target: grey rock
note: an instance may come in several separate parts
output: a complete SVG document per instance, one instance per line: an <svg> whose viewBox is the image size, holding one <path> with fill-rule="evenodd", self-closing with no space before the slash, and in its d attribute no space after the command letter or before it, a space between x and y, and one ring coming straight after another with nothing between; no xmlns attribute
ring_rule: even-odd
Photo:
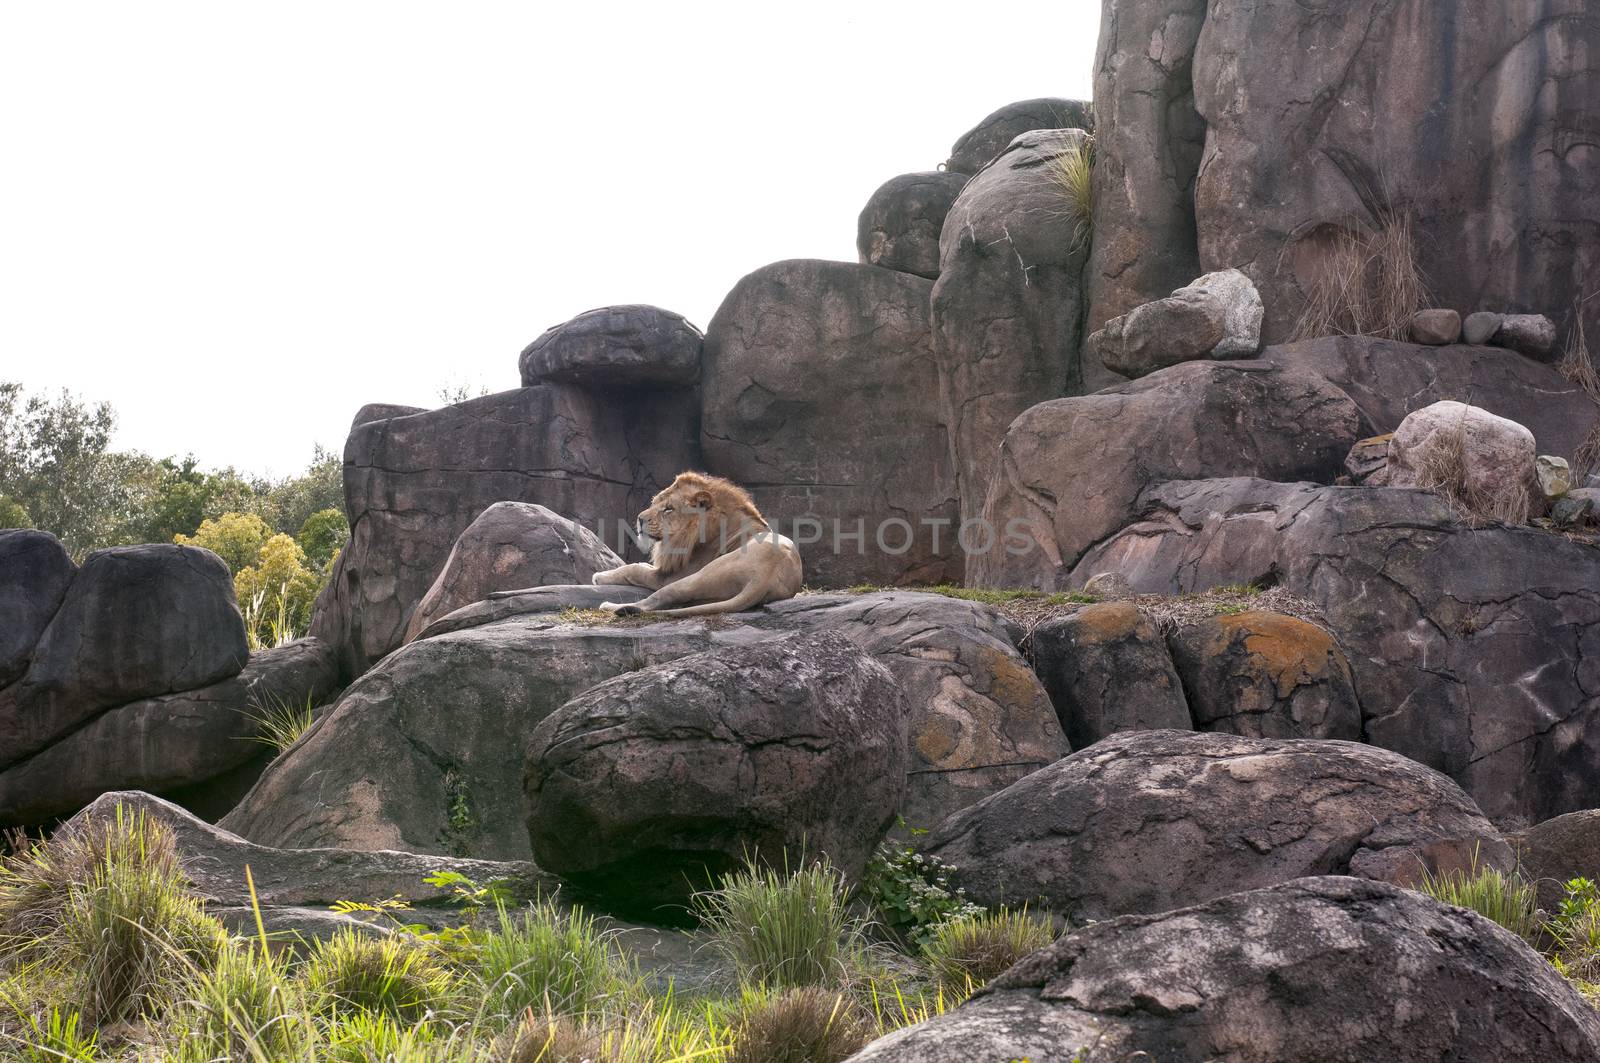
<svg viewBox="0 0 1600 1063"><path fill-rule="evenodd" d="M930 281L904 273L850 263L795 260L771 264L743 278L722 303L708 331L705 347L703 446L708 470L749 487L760 509L800 546L808 585L833 588L862 584L941 583L960 580L953 524L957 511L948 442L939 404L939 380L927 324ZM842 538L859 530L859 541Z"/></svg>
<svg viewBox="0 0 1600 1063"><path fill-rule="evenodd" d="M1104 599L1119 599L1132 597L1135 593L1128 581L1120 573L1109 572L1093 575L1084 583L1083 592L1088 595Z"/></svg>
<svg viewBox="0 0 1600 1063"><path fill-rule="evenodd" d="M1094 132L1093 108L1088 102L1061 98L1038 98L1005 105L987 116L957 140L944 166L945 170L963 174L974 174L1003 152L1018 135L1035 130L1074 129Z"/></svg>
<svg viewBox="0 0 1600 1063"><path fill-rule="evenodd" d="M939 274L939 240L944 220L968 178L967 174L950 171L928 171L901 175L890 179L875 191L858 218L856 244L861 263L914 274L931 279Z"/></svg>
<svg viewBox="0 0 1600 1063"><path fill-rule="evenodd" d="M0 615L6 618L0 629L0 689L24 675L37 642L61 603L78 568L53 534L29 529L0 531Z"/></svg>
<svg viewBox="0 0 1600 1063"><path fill-rule="evenodd" d="M1558 526L1567 527L1582 526L1585 522L1594 523L1600 512L1600 488L1582 488L1570 492L1554 503L1551 510L1551 518Z"/></svg>
<svg viewBox="0 0 1600 1063"><path fill-rule="evenodd" d="M1173 298L1207 302L1221 307L1224 330L1224 338L1208 353L1213 359L1253 358L1261 350L1261 331L1264 309L1259 293L1247 275L1237 269L1226 269L1206 274L1172 293Z"/></svg>
<svg viewBox="0 0 1600 1063"><path fill-rule="evenodd" d="M1462 342L1472 345L1486 345L1490 343L1504 321L1504 314L1480 311L1468 315L1462 325Z"/></svg>
<svg viewBox="0 0 1600 1063"><path fill-rule="evenodd" d="M1410 327L1410 338L1421 345L1442 346L1457 343L1462 336L1462 321L1459 313L1451 309L1429 309L1420 311L1413 316Z"/></svg>
<svg viewBox="0 0 1600 1063"><path fill-rule="evenodd" d="M1043 769L947 819L927 837L923 851L954 865L953 881L983 906L1037 904L1077 922L1167 910L1309 875L1344 874L1405 885L1418 881L1424 869L1434 874L1478 865L1508 870L1512 853L1477 807L1451 779L1395 753L1354 743L1311 740L1269 740L1175 731L1132 731L1110 736Z"/></svg>
<svg viewBox="0 0 1600 1063"><path fill-rule="evenodd" d="M1565 458L1551 455L1538 455L1535 460L1535 480L1539 494L1546 500L1552 500L1564 495L1572 489L1572 476L1569 463Z"/></svg>
<svg viewBox="0 0 1600 1063"><path fill-rule="evenodd" d="M1085 1059L1145 1059L1186 1063L1223 1059L1235 1063L1324 1063L1380 1059L1411 1063L1441 1059L1492 1060L1511 1053L1556 1063L1578 1063L1600 1055L1600 1021L1575 988L1518 937L1471 911L1442 905L1414 891L1352 878L1316 877L1226 896L1199 906L1154 915L1116 919L1075 931L1017 964L957 1009L881 1039L850 1058L849 1063L941 1063L1025 1059L1038 1063L1065 1063Z"/></svg>
<svg viewBox="0 0 1600 1063"><path fill-rule="evenodd" d="M1549 361L1556 352L1557 331L1554 322L1542 314L1511 314L1503 317L1500 325L1491 342L1538 360Z"/></svg>
<svg viewBox="0 0 1600 1063"><path fill-rule="evenodd" d="M353 418L351 425L352 431L361 425L393 418L409 416L429 412L426 408L386 403L370 403L361 407Z"/></svg>
<svg viewBox="0 0 1600 1063"><path fill-rule="evenodd" d="M651 305L633 304L604 307L586 312L547 330L523 350L518 361L523 387L549 382L566 383L598 390L692 386L699 376L702 333L680 315Z"/></svg>
<svg viewBox="0 0 1600 1063"><path fill-rule="evenodd" d="M1360 440L1353 445L1345 460L1344 467L1346 472L1355 483L1360 483L1387 467L1389 446L1393 433L1381 435Z"/></svg>
<svg viewBox="0 0 1600 1063"><path fill-rule="evenodd" d="M1224 307L1216 301L1203 298L1185 298L1176 295L1139 306L1127 315L1107 321L1104 328L1089 338L1088 345L1107 368L1126 377L1138 378L1183 362L1210 357L1211 352L1225 337Z"/></svg>
<svg viewBox="0 0 1600 1063"><path fill-rule="evenodd" d="M1066 617L1045 621L1032 630L1029 645L1035 669L1051 698L1073 750L1080 750L1114 733L1133 730L1191 729L1191 717L1180 681L1161 634L1133 602L1092 604Z"/></svg>
<svg viewBox="0 0 1600 1063"><path fill-rule="evenodd" d="M40 750L112 707L140 698L203 687L238 673L248 658L243 621L235 602L232 578L223 561L208 550L176 545L115 547L89 554L37 642L24 677L0 692L0 768Z"/></svg>

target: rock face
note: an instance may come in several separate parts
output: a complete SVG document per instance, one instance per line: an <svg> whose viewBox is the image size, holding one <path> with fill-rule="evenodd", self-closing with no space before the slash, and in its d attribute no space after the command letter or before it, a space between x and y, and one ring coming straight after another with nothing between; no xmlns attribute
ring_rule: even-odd
<svg viewBox="0 0 1600 1063"><path fill-rule="evenodd" d="M0 616L7 618L0 628L0 689L23 676L39 637L60 605L77 568L57 539L51 533L27 529L0 531Z"/></svg>
<svg viewBox="0 0 1600 1063"><path fill-rule="evenodd" d="M1023 134L966 185L947 216L941 238L941 271L932 293L933 347L938 360L940 405L948 428L963 522L979 514L999 443L1012 419L1038 402L1098 388L1114 380L1102 367L1080 361L1081 275L1085 256L1069 213L1067 194L1052 171L1067 153L1083 150L1086 134L1076 131L1052 130Z"/></svg>
<svg viewBox="0 0 1600 1063"><path fill-rule="evenodd" d="M1094 129L1092 107L1088 102L1059 98L1039 98L1009 104L988 115L973 128L959 138L944 166L946 171L973 175L1005 150L1018 135L1035 130L1076 129L1092 133Z"/></svg>
<svg viewBox="0 0 1600 1063"><path fill-rule="evenodd" d="M377 418L354 426L345 447L345 505L352 532L327 589L319 597L310 632L340 649L343 673L352 677L402 642L411 613L437 577L458 536L488 507L503 500L542 504L590 528L605 527L608 542L621 526L629 528L650 497L683 470L700 465L697 431L698 398L692 388L602 394L563 385L543 385L487 396L426 413Z"/></svg>
<svg viewBox="0 0 1600 1063"><path fill-rule="evenodd" d="M26 672L16 683L0 692L0 766L8 765L45 747L112 706L146 697L202 687L238 673L248 657L243 621L235 603L232 580L225 563L209 550L171 545L116 547L88 555L35 646Z"/></svg>
<svg viewBox="0 0 1600 1063"><path fill-rule="evenodd" d="M1016 419L1006 436L982 516L1006 538L1002 547L968 556L967 579L973 586L1059 588L1067 586L1071 568L1089 547L1134 520L1138 493L1153 482L1215 474L1216 470L1288 480L1333 480L1360 431L1356 405L1318 374L1262 361L1188 363L1091 395L1038 404ZM1094 571L1117 571L1117 565L1107 563Z"/></svg>
<svg viewBox="0 0 1600 1063"><path fill-rule="evenodd" d="M1077 569L1078 578L1109 569L1123 572L1140 592L1172 593L1266 579L1315 602L1350 659L1367 739L1454 777L1497 822L1529 822L1600 804L1600 579L1600 552L1532 527L1463 526L1431 492L1377 488L1333 488L1230 479L1154 487L1142 501L1142 520L1088 552Z"/></svg>
<svg viewBox="0 0 1600 1063"><path fill-rule="evenodd" d="M1235 615L1215 617L1176 631L1171 639L1172 652L1196 729L1260 738L1304 738L1358 741L1361 737L1361 713L1348 660L1327 631L1304 620L1271 612L1249 611Z"/></svg>
<svg viewBox="0 0 1600 1063"><path fill-rule="evenodd" d="M957 512L947 438L938 400L939 382L928 331L929 281L908 274L856 264L800 260L770 264L744 278L726 298L708 330L705 348L703 433L705 458L710 471L749 487L759 507L801 547L808 585L840 588L861 583L941 583L960 579L953 525Z"/></svg>
<svg viewBox="0 0 1600 1063"><path fill-rule="evenodd" d="M1386 468L1369 479L1370 484L1394 487L1430 487L1443 483L1455 484L1469 504L1480 504L1506 519L1519 523L1527 518L1529 491L1534 483L1536 444L1532 433L1521 425L1476 406L1444 400L1408 415L1396 430L1389 444Z"/></svg>
<svg viewBox="0 0 1600 1063"><path fill-rule="evenodd" d="M1025 1059L1038 1063L1065 1063L1086 1058L1245 1063L1326 1063L1378 1059L1412 1063L1442 1059L1490 1060L1513 1056L1572 1063L1600 1055L1600 1021L1573 986L1520 939L1475 913L1439 904L1419 893L1354 878L1320 877L1239 893L1179 911L1107 921L1073 932L1020 962L959 1008L873 1043L849 1063L933 1063Z"/></svg>
<svg viewBox="0 0 1600 1063"><path fill-rule="evenodd" d="M457 539L438 576L412 614L404 639L411 642L432 622L493 592L551 585L587 583L596 572L622 565L621 559L595 533L540 505L503 501L486 508Z"/></svg>
<svg viewBox="0 0 1600 1063"><path fill-rule="evenodd" d="M1046 621L1033 630L1030 643L1036 670L1055 705L1071 747L1077 751L1119 731L1191 728L1191 718L1180 681L1161 635L1133 602L1118 602L1090 605L1069 616Z"/></svg>
<svg viewBox="0 0 1600 1063"><path fill-rule="evenodd" d="M1194 184L1205 140L1205 125L1194 107L1191 63L1206 9L1206 0L1149 0L1141 3L1102 4L1094 93L1097 116L1094 198L1095 233L1086 275L1088 330L1099 330L1107 321L1170 292L1201 273L1194 213Z"/></svg>
<svg viewBox="0 0 1600 1063"><path fill-rule="evenodd" d="M567 383L599 390L627 389L645 387L681 387L694 384L699 374L701 332L680 315L651 305L621 305L590 310L544 332L520 354L519 367L524 388L546 382Z"/></svg>
<svg viewBox="0 0 1600 1063"><path fill-rule="evenodd" d="M251 655L244 669L230 679L197 689L138 700L110 709L48 747L0 771L0 825L37 825L76 811L110 790L137 789L161 793L213 780L264 752L266 747L252 740L260 733L259 716L279 704L298 709L321 703L337 690L337 667L332 648L309 637Z"/></svg>
<svg viewBox="0 0 1600 1063"><path fill-rule="evenodd" d="M1206 148L1194 199L1203 267L1237 266L1252 276L1266 298L1268 343L1285 339L1304 305L1304 292L1344 230L1376 231L1400 218L1414 223L1417 261L1440 305L1562 314L1600 267L1600 172L1593 163L1600 122L1600 85L1592 57L1600 47L1600 12L1578 0L1492 5L1424 0L1358 0L1330 22L1323 7L1284 0L1210 3L1192 65L1196 105L1207 126ZM1297 41L1293 48L1261 48L1262 41Z"/></svg>
<svg viewBox="0 0 1600 1063"><path fill-rule="evenodd" d="M1048 696L1012 645L998 615L989 607L930 594L807 595L722 619L584 626L562 617L562 611L646 594L630 588L555 588L474 604L440 621L356 682L299 745L273 764L222 825L259 843L287 847L395 848L501 859L526 859L530 844L521 819L499 811L520 806L524 749L536 726L558 706L605 679L725 645L744 645L796 631L841 631L891 671L910 708L908 789L901 813L911 825L925 827L1066 754L1067 746Z"/></svg>
<svg viewBox="0 0 1600 1063"><path fill-rule="evenodd" d="M1521 872L1538 889L1538 906L1549 912L1557 912L1565 894L1564 883L1579 876L1600 882L1600 808L1568 813L1542 822L1517 835L1508 838L1516 850Z"/></svg>
<svg viewBox="0 0 1600 1063"><path fill-rule="evenodd" d="M1057 762L949 818L930 835L923 850L956 865L954 880L981 906L1039 904L1076 922L1167 910L1308 875L1342 874L1406 885L1425 868L1434 873L1480 865L1510 869L1512 853L1472 801L1449 778L1394 753L1352 743L1258 739L1168 731L1120 733Z"/></svg>
<svg viewBox="0 0 1600 1063"><path fill-rule="evenodd" d="M721 648L624 675L593 687L546 718L531 738L524 781L532 852L541 866L620 907L652 910L686 906L693 891L710 887L752 855L779 867L822 853L848 876L856 876L892 821L906 790L906 705L891 674L839 633L795 633L751 646Z"/></svg>
<svg viewBox="0 0 1600 1063"><path fill-rule="evenodd" d="M859 216L856 243L861 263L914 274L931 279L938 277L940 235L945 218L969 177L963 172L928 171L901 175L890 179L876 190Z"/></svg>

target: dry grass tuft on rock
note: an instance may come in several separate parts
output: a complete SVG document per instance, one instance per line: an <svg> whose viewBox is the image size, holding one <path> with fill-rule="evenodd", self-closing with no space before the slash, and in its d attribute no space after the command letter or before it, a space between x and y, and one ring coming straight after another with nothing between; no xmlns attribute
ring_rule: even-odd
<svg viewBox="0 0 1600 1063"><path fill-rule="evenodd" d="M1416 472L1416 487L1434 491L1463 524L1474 527L1496 522L1517 525L1527 524L1532 504L1531 487L1525 482L1503 482L1494 490L1477 487L1471 481L1467 449L1467 429L1465 423L1443 430L1435 445L1429 447L1420 457Z"/></svg>
<svg viewBox="0 0 1600 1063"><path fill-rule="evenodd" d="M953 920L936 928L932 939L924 949L924 956L945 994L961 998L968 996L1026 956L1050 944L1056 936L1053 924L1049 918L1030 913L1025 909L1015 911L1002 908L997 911L970 918Z"/></svg>
<svg viewBox="0 0 1600 1063"><path fill-rule="evenodd" d="M1594 353L1589 346L1585 316L1585 305L1600 296L1600 291L1586 298L1575 300L1571 316L1572 320L1567 344L1559 370L1586 394L1596 408L1597 420L1572 457L1571 465L1575 484L1582 484L1587 476L1600 470L1600 371L1595 366Z"/></svg>
<svg viewBox="0 0 1600 1063"><path fill-rule="evenodd" d="M1293 334L1296 341L1331 335L1363 335L1406 339L1413 316L1428 304L1429 292L1419 264L1413 219L1406 213L1392 211L1384 213L1377 228L1369 232L1341 226L1320 240L1318 257L1311 267L1305 305Z"/></svg>

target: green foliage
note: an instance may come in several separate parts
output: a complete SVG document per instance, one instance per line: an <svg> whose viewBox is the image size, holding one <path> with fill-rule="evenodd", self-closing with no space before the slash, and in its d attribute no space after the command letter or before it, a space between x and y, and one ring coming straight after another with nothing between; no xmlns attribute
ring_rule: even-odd
<svg viewBox="0 0 1600 1063"><path fill-rule="evenodd" d="M845 995L815 986L801 986L775 992L746 988L740 1003L732 1051L725 1056L726 1063L839 1063L860 1050L872 1039L874 1031L857 1012L853 1001Z"/></svg>
<svg viewBox="0 0 1600 1063"><path fill-rule="evenodd" d="M235 577L235 591L245 622L251 649L280 646L304 633L309 626L312 608L323 581L321 577L306 566L305 555L298 543L287 534L277 533L266 539L254 560L238 571Z"/></svg>
<svg viewBox="0 0 1600 1063"><path fill-rule="evenodd" d="M479 939L474 954L474 974L480 986L473 996L482 998L480 1017L497 1026L508 1025L529 1008L582 1016L597 1013L618 1002L636 987L637 977L609 936L599 930L593 917L576 907L564 912L550 901L541 901L515 914L499 906L496 925Z"/></svg>
<svg viewBox="0 0 1600 1063"><path fill-rule="evenodd" d="M259 515L242 512L228 512L211 519L205 519L193 535L176 534L173 541L181 545L200 547L211 551L221 558L236 578L243 569L257 564L264 545L273 534L270 526Z"/></svg>
<svg viewBox="0 0 1600 1063"><path fill-rule="evenodd" d="M182 990L173 1028L177 1040L205 1059L248 1059L257 1054L276 1059L290 1053L295 1045L315 1035L307 1029L306 1002L300 985L292 979L287 961L249 943L230 939L219 951L213 966L193 969Z"/></svg>
<svg viewBox="0 0 1600 1063"><path fill-rule="evenodd" d="M81 1014L76 1011L64 1011L58 1007L51 1007L41 1014L17 1002L0 997L0 1006L8 1007L19 1020L20 1033L10 1035L0 1032L0 1043L19 1054L3 1057L21 1063L98 1063L103 1057L100 1052L97 1033L84 1028Z"/></svg>
<svg viewBox="0 0 1600 1063"><path fill-rule="evenodd" d="M406 1023L415 1022L449 1004L453 979L436 955L402 935L376 936L346 928L317 944L308 958L304 975L306 990L316 1009L334 1011L357 1010L386 1014Z"/></svg>
<svg viewBox="0 0 1600 1063"><path fill-rule="evenodd" d="M841 873L821 859L792 872L749 863L744 869L725 876L718 888L696 895L693 908L704 926L711 931L714 945L734 966L743 982L775 989L811 985L831 986L849 983L860 964L864 940L861 926L847 911L847 889Z"/></svg>
<svg viewBox="0 0 1600 1063"><path fill-rule="evenodd" d="M913 848L887 840L877 850L867 866L863 881L864 892L886 926L907 942L919 948L925 948L933 941L936 929L947 921L977 917L983 909L967 901L964 890L950 888L950 877L955 868L933 856L920 853Z"/></svg>
<svg viewBox="0 0 1600 1063"><path fill-rule="evenodd" d="M1540 927L1534 886L1526 884L1516 873L1508 874L1487 867L1477 867L1469 872L1449 872L1437 875L1424 871L1419 887L1421 891L1441 902L1473 910L1530 942L1536 940Z"/></svg>
<svg viewBox="0 0 1600 1063"><path fill-rule="evenodd" d="M312 514L302 523L295 538L304 553L307 564L317 572L326 572L349 540L350 529L342 510L335 508L325 508Z"/></svg>
<svg viewBox="0 0 1600 1063"><path fill-rule="evenodd" d="M1556 959L1558 968L1587 992L1594 988L1594 983L1600 980L1600 886L1588 878L1578 877L1564 883L1565 894L1558 911L1547 923L1546 928L1556 942Z"/></svg>
<svg viewBox="0 0 1600 1063"><path fill-rule="evenodd" d="M1026 909L1014 912L1003 908L996 912L945 921L934 928L923 953L945 993L962 997L968 996L1027 955L1050 944L1055 938L1054 926L1049 919L1029 914Z"/></svg>
<svg viewBox="0 0 1600 1063"><path fill-rule="evenodd" d="M19 528L29 528L33 526L32 518L21 504L0 493L0 529Z"/></svg>
<svg viewBox="0 0 1600 1063"><path fill-rule="evenodd" d="M256 709L251 718L256 722L258 730L252 740L268 746L280 754L296 742L315 722L312 700L309 694L303 704L296 704L273 694L265 694L258 698L253 695L251 700Z"/></svg>

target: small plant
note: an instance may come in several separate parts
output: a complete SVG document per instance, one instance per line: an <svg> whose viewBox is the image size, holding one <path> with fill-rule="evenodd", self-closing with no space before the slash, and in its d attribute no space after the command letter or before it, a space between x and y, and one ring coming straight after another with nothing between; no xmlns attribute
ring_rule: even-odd
<svg viewBox="0 0 1600 1063"><path fill-rule="evenodd" d="M854 1004L847 996L815 986L801 986L775 992L745 989L734 1031L733 1049L724 1058L727 1063L839 1063L863 1048L873 1037L873 1029L856 1013Z"/></svg>
<svg viewBox="0 0 1600 1063"><path fill-rule="evenodd" d="M996 912L947 921L935 927L923 953L945 993L964 998L1031 953L1050 944L1055 938L1054 926L1049 919L1030 914L1027 910L1012 911L1003 908Z"/></svg>
<svg viewBox="0 0 1600 1063"><path fill-rule="evenodd" d="M359 1010L389 1015L405 1023L416 1022L449 1003L453 978L435 955L402 936L375 937L352 929L344 929L316 945L306 963L304 981L314 1007L320 1010Z"/></svg>
<svg viewBox="0 0 1600 1063"><path fill-rule="evenodd" d="M847 911L847 889L842 874L821 859L792 872L759 865L752 860L744 869L725 876L719 888L695 895L694 911L711 932L715 946L726 956L746 983L775 989L809 985L843 985L853 977L863 950L863 930Z"/></svg>
<svg viewBox="0 0 1600 1063"><path fill-rule="evenodd" d="M257 732L250 740L266 745L279 754L283 753L302 737L315 721L314 708L309 693L303 705L298 705L269 692L258 699L252 696L256 711L249 716L257 724Z"/></svg>
<svg viewBox="0 0 1600 1063"><path fill-rule="evenodd" d="M1377 225L1370 232L1342 226L1332 228L1316 242L1317 258L1307 285L1306 302L1293 334L1296 340L1331 335L1370 335L1401 339L1408 336L1411 320L1430 298L1419 265L1413 219L1408 213L1380 207Z"/></svg>
<svg viewBox="0 0 1600 1063"><path fill-rule="evenodd" d="M904 940L920 949L930 944L939 925L948 921L976 917L983 910L967 900L963 889L951 889L950 878L955 868L933 856L919 853L913 848L887 840L881 845L867 865L863 883L864 892L888 928Z"/></svg>
<svg viewBox="0 0 1600 1063"><path fill-rule="evenodd" d="M1470 909L1530 942L1535 941L1539 930L1535 889L1514 873L1506 874L1492 868L1478 866L1475 858L1474 870L1449 872L1437 875L1424 870L1419 887L1420 891L1443 903Z"/></svg>
<svg viewBox="0 0 1600 1063"><path fill-rule="evenodd" d="M1093 136L1088 136L1080 147L1066 151L1050 162L1049 175L1062 192L1066 205L1063 213L1074 229L1070 250L1075 253L1086 249L1092 244L1094 219L1093 175L1095 160L1095 144Z"/></svg>
<svg viewBox="0 0 1600 1063"><path fill-rule="evenodd" d="M6 1054L4 1058L22 1063L98 1063L103 1058L100 1052L97 1033L84 1029L80 1012L51 1007L43 1016L13 1001L0 999L0 1004L11 1008L18 1019L21 1030L20 1034L8 1034L0 1027L0 1045L17 1054Z"/></svg>
<svg viewBox="0 0 1600 1063"><path fill-rule="evenodd" d="M531 1009L583 1016L601 1011L635 987L637 979L609 936L598 930L594 918L578 907L564 913L553 902L541 901L515 915L502 907L497 910L497 925L481 937L474 952L474 973L479 982L482 999L480 1017L503 1027Z"/></svg>
<svg viewBox="0 0 1600 1063"><path fill-rule="evenodd" d="M1545 926L1556 943L1557 962L1564 975L1577 982L1592 983L1600 979L1600 886L1588 878L1578 877L1564 883L1565 894L1558 911Z"/></svg>

